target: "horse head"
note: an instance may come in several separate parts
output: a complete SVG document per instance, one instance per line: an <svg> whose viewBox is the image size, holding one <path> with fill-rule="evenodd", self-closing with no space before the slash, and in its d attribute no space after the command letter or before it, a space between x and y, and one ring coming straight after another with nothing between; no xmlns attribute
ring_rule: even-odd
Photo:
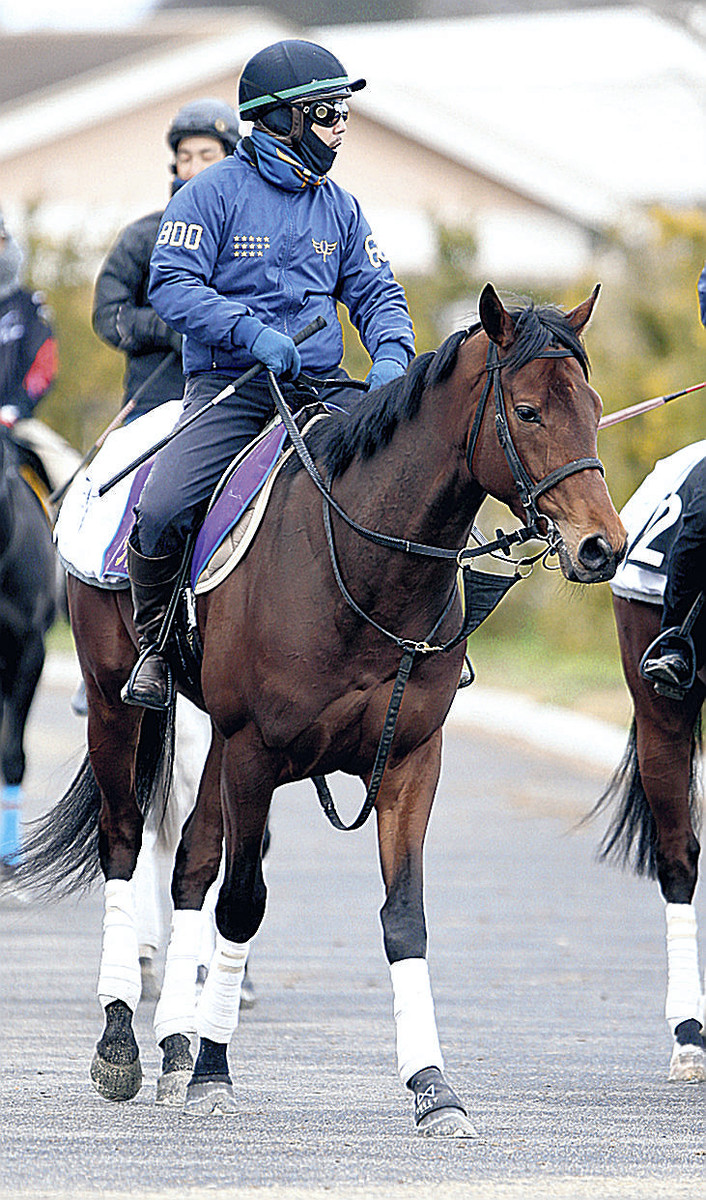
<svg viewBox="0 0 706 1200"><path fill-rule="evenodd" d="M606 487L596 445L598 424L602 408L600 397L588 382L589 363L580 335L590 318L600 290L597 285L590 297L568 313L551 306L506 310L492 285L486 284L479 302L480 325L472 330L462 349L469 386L482 389L467 443L467 461L473 477L485 491L506 503L525 524L556 533L554 541L565 578L578 582L597 582L611 578L624 554L626 534Z"/></svg>

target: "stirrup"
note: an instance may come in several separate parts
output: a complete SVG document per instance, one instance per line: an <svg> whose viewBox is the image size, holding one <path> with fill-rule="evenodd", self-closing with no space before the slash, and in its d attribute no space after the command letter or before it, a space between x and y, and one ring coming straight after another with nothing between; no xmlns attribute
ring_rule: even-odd
<svg viewBox="0 0 706 1200"><path fill-rule="evenodd" d="M461 673L457 686L457 690L461 690L472 685L475 679L475 671L468 655L466 654L463 661Z"/></svg>
<svg viewBox="0 0 706 1200"><path fill-rule="evenodd" d="M141 653L120 693L122 702L128 705L160 711L168 710L171 706L174 694L172 673L168 662L162 657L158 646L149 645ZM138 691L141 682L138 678L139 672L146 661L153 656L159 657L165 669L167 686L165 699L147 701Z"/></svg>
<svg viewBox="0 0 706 1200"><path fill-rule="evenodd" d="M641 677L651 684L658 695L677 701L683 700L694 684L696 673L696 654L692 636L682 633L683 627L673 626L660 633L646 649L640 661L639 670ZM687 671L684 681L672 681L654 675L653 670L659 666L656 660L671 651L679 655L685 663Z"/></svg>

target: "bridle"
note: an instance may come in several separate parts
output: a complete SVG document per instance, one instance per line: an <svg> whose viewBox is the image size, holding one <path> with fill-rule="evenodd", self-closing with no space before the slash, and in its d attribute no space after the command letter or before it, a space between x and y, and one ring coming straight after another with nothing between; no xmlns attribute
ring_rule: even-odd
<svg viewBox="0 0 706 1200"><path fill-rule="evenodd" d="M334 500L329 485L322 478L272 372L267 372L272 398L296 452L312 481L323 497L324 524L332 569L339 590L353 611L402 650L402 658L397 672L365 798L357 817L348 826L342 822L324 776L312 776L323 811L336 829L348 831L360 828L370 815L378 794L393 738L405 687L417 655L449 651L467 638L479 622L474 616L472 600L472 566L474 558L501 550L508 555L511 546L535 539L547 542L549 552L557 548L559 535L551 519L539 512L535 503L538 497L569 476L584 470L595 469L604 474L603 464L596 458L575 459L550 472L537 483L532 480L520 458L510 432L501 377L503 364L495 344L491 340L486 361L487 376L472 424L466 456L469 473L473 479L472 463L491 388L494 392L496 433L506 458L527 519L527 525L507 534L497 529L495 541L455 550L413 542L370 530L354 521ZM425 640L417 642L402 638L382 626L359 606L346 587L337 558L331 523L331 509L355 532L379 545L407 553L453 561L462 574L464 619L457 633L442 644L431 643L452 607L457 591L456 575L442 612ZM531 358L576 357L569 348L549 346ZM498 577L496 604L519 576Z"/></svg>
<svg viewBox="0 0 706 1200"><path fill-rule="evenodd" d="M490 341L485 368L487 376L472 424L466 456L469 472L473 478L472 463L482 425L491 388L494 394L496 435L507 460L522 506L526 513L527 525L537 530L539 521L548 522L548 533L553 527L549 519L538 511L535 500L540 496L568 477L583 470L594 469L604 475L604 466L598 458L582 458L571 461L551 471L538 482L533 481L522 462L513 440L509 425L501 375L504 364L500 358L496 344ZM532 359L576 357L567 347L550 346L535 354Z"/></svg>

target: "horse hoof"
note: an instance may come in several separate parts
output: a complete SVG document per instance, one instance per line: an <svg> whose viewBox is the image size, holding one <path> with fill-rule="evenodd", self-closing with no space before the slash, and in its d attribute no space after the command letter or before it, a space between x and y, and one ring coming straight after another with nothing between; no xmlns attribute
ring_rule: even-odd
<svg viewBox="0 0 706 1200"><path fill-rule="evenodd" d="M210 1080L203 1082L190 1082L187 1088L183 1111L185 1116L231 1115L237 1111L233 1087L230 1082L215 1080Z"/></svg>
<svg viewBox="0 0 706 1200"><path fill-rule="evenodd" d="M417 1126L418 1136L429 1137L477 1138L479 1134L466 1115L457 1108L443 1108L431 1112L422 1117Z"/></svg>
<svg viewBox="0 0 706 1200"><path fill-rule="evenodd" d="M693 1083L706 1082L706 1053L703 1048L690 1044L675 1044L672 1054L668 1078L669 1082L682 1082Z"/></svg>
<svg viewBox="0 0 706 1200"><path fill-rule="evenodd" d="M120 1064L107 1062L96 1050L90 1069L90 1078L97 1092L105 1099L113 1101L125 1101L133 1099L139 1091L142 1083L142 1072L139 1057L130 1063Z"/></svg>
<svg viewBox="0 0 706 1200"><path fill-rule="evenodd" d="M187 1092L187 1087L192 1075L192 1070L176 1070L160 1076L157 1083L156 1100L156 1105L171 1107L182 1107L185 1103Z"/></svg>

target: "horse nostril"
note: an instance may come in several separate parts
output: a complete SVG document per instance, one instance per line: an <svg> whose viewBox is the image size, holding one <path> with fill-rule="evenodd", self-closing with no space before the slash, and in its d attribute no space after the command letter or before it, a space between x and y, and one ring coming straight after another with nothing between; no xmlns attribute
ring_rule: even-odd
<svg viewBox="0 0 706 1200"><path fill-rule="evenodd" d="M607 540L600 535L595 535L584 538L579 545L577 552L578 559L582 566L593 572L601 571L613 560L613 552Z"/></svg>

